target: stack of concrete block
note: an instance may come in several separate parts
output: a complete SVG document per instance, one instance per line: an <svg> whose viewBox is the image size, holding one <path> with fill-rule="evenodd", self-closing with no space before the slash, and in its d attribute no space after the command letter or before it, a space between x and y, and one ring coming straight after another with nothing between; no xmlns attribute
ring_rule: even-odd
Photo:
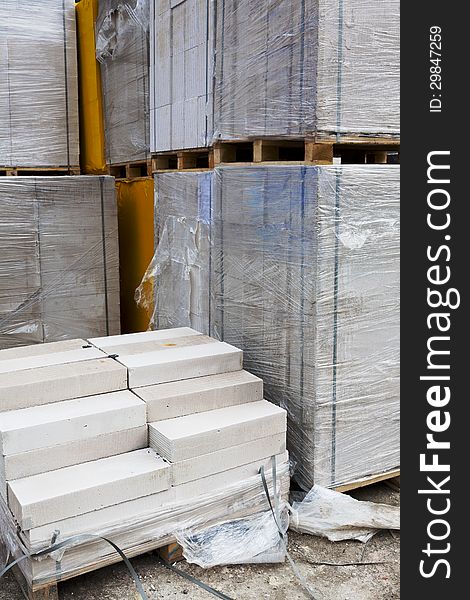
<svg viewBox="0 0 470 600"><path fill-rule="evenodd" d="M151 0L150 29L151 33L150 74L151 98L151 152L157 152L177 149L206 147L212 143L213 130L212 119L212 102L214 39L214 0Z"/></svg>
<svg viewBox="0 0 470 600"><path fill-rule="evenodd" d="M14 558L75 536L91 534L97 538L77 541L57 562L55 555L20 563L23 574L32 588L116 562L119 558L100 536L110 536L129 557L172 541L182 524L218 523L231 518L240 518L266 511L266 499L258 472L263 464L271 488L273 484L272 457L276 457L280 489L284 497L288 490L288 459L286 451L286 412L264 400L262 380L242 370L242 352L188 328L171 330L55 343L0 351L0 523L4 543Z"/></svg>
<svg viewBox="0 0 470 600"><path fill-rule="evenodd" d="M49 342L71 338L120 333L118 225L114 181L112 177L60 176L56 177L0 177L0 349L44 341Z"/></svg>
<svg viewBox="0 0 470 600"><path fill-rule="evenodd" d="M300 138L311 136L324 137L399 136L399 1L380 3L369 0L304 0L298 3L287 0L197 0L152 0L150 81L151 85L151 152L207 147L217 140L239 140L253 137Z"/></svg>
<svg viewBox="0 0 470 600"><path fill-rule="evenodd" d="M150 133L149 100L149 0L130 1L99 0L99 12L96 23L97 58L101 64L101 73L105 127L106 149L106 162L110 165L145 160L149 155L149 137Z"/></svg>
<svg viewBox="0 0 470 600"><path fill-rule="evenodd" d="M78 167L79 161L78 84L74 0L46 0L39 2L0 0L0 114L0 167Z"/></svg>

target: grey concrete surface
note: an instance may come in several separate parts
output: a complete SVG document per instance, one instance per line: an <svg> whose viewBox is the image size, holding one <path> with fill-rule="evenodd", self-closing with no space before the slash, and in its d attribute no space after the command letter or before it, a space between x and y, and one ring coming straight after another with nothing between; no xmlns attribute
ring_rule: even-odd
<svg viewBox="0 0 470 600"><path fill-rule="evenodd" d="M293 533L289 534L289 550L299 569L315 592L317 600L396 600L400 599L399 584L399 532L382 531L365 545L358 542L344 542L334 543L316 537ZM289 565L221 567L207 570L183 562L177 566L236 600L304 600L308 599ZM61 584L59 590L60 600L137 600L138 598L128 572L121 563ZM133 559L133 564L142 580L150 600L208 600L215 597L158 564L154 554ZM382 483L353 492L353 496L359 499L398 504L400 495ZM0 600L24 600L13 577L8 576L0 581Z"/></svg>

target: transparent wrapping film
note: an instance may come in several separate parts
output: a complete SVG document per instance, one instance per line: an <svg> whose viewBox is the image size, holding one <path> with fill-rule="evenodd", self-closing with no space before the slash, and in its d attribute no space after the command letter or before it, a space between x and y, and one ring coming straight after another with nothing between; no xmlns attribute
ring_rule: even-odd
<svg viewBox="0 0 470 600"><path fill-rule="evenodd" d="M305 490L315 483L328 487L335 487L398 468L399 455L399 167L382 165L342 166L273 166L219 167L212 173L171 173L157 177L157 216L160 194L168 192L169 204L179 209L162 210L158 217L166 228L146 277L155 277L157 299L154 326L159 326L159 317L178 315L177 323L164 322L164 327L190 325L191 280L187 275L198 265L197 295L208 302L208 314L202 323L208 323L211 335L243 349L245 368L265 380L265 398L287 409L289 420L288 445L296 468L294 476ZM188 193L186 180L197 181L198 177L213 178L210 218L200 216L194 193ZM201 226L210 232L210 253L200 252L194 235Z"/></svg>
<svg viewBox="0 0 470 600"><path fill-rule="evenodd" d="M151 328L162 329L188 326L206 334L209 333L209 299L211 214L212 198L212 172L199 172L197 173L163 173L155 175L155 230L157 246L154 257L137 292L137 301L146 308L154 307L151 323ZM154 303L153 289L156 295Z"/></svg>
<svg viewBox="0 0 470 600"><path fill-rule="evenodd" d="M264 0L254 3L249 0L217 0L217 15L214 104L215 137L226 140L255 136L289 136L366 134L379 136L399 134L399 1L395 0L385 3L368 0L305 0L293 3L289 0Z"/></svg>
<svg viewBox="0 0 470 600"><path fill-rule="evenodd" d="M74 0L66 0L62 3L55 0L44 0L22 1L0 0L0 167L30 167L77 166L79 162L78 94Z"/></svg>
<svg viewBox="0 0 470 600"><path fill-rule="evenodd" d="M381 529L400 530L400 510L399 506L394 506L371 502L359 501L347 495L315 485L306 496L302 502L294 502L291 511L290 527L296 531L327 538L333 541L353 539L366 542Z"/></svg>
<svg viewBox="0 0 470 600"><path fill-rule="evenodd" d="M0 348L5 348L36 343L119 333L119 270L117 220L114 179L109 177L66 177L5 177L0 180L0 319Z"/></svg>
<svg viewBox="0 0 470 600"><path fill-rule="evenodd" d="M176 539L183 549L184 556L188 562L195 563L204 568L209 568L221 565L267 563L276 563L284 561L286 553L286 542L280 538L279 530L273 515L269 510L246 518L230 521L200 530L189 530L177 532ZM287 503L283 503L279 511L283 534L287 533L289 519Z"/></svg>
<svg viewBox="0 0 470 600"><path fill-rule="evenodd" d="M257 528L261 536L265 536L270 526L262 527L272 516L260 476L256 475L236 482L224 488L207 490L204 494L184 501L168 502L169 491L76 517L25 532L18 529L4 498L0 497L0 530L4 547L1 552L0 570L5 564L27 553L36 553L48 548L54 543L59 543L71 539L71 547L41 558L24 560L19 565L29 586L37 586L78 575L120 561L118 554L103 539L73 540L73 536L88 535L107 538L119 546L129 558L173 542L178 531L199 531L207 529L214 531L221 527L222 536L229 522L241 522L252 523L253 544L259 543L255 532ZM289 491L289 464L281 461L278 465L276 489L280 495L281 508L285 509L284 501ZM266 473L271 499L274 492L272 471ZM252 547L247 549L247 559L253 551Z"/></svg>
<svg viewBox="0 0 470 600"><path fill-rule="evenodd" d="M100 0L98 17L96 23L96 55L101 65L101 72L106 140L106 159L109 164L115 164L143 160L149 156L149 137L150 133L149 114L149 26L150 0Z"/></svg>

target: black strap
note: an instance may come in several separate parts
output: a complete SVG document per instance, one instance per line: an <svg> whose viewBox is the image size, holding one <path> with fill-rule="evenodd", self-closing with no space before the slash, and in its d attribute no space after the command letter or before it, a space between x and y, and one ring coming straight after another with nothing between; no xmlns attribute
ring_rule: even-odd
<svg viewBox="0 0 470 600"><path fill-rule="evenodd" d="M177 568L170 563L164 560L160 556L159 560L165 567L180 576L186 579L197 586L222 600L233 600L233 599L219 591L215 589L201 581L197 578Z"/></svg>
<svg viewBox="0 0 470 600"><path fill-rule="evenodd" d="M113 542L105 537L85 534L86 535L78 535L67 539L62 542L53 545L37 553L27 553L25 554L8 565L2 570L0 572L0 578L2 577L15 566L27 558L32 558L34 559L44 557L52 553L62 549L66 549L79 543L84 543L90 541L102 540L108 543L117 552L124 562L132 577L142 600L149 600L144 590L139 577L129 560L121 549Z"/></svg>
<svg viewBox="0 0 470 600"><path fill-rule="evenodd" d="M293 571L305 592L311 600L316 600L316 597L305 579L300 572L294 561L287 550L287 542L286 537L281 528L280 525L278 516L275 511L271 499L265 473L264 465L262 465L259 472L260 474L264 490L272 515L277 527L280 538L284 546L288 561ZM272 460L273 484L275 496L276 494L276 479L277 475L276 470L276 459L273 455ZM277 502L275 499L275 505L277 508Z"/></svg>

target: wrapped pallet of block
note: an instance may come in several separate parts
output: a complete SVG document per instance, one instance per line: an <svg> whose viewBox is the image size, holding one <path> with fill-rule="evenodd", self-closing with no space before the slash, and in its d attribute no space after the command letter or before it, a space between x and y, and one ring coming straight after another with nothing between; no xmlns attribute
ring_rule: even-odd
<svg viewBox="0 0 470 600"><path fill-rule="evenodd" d="M203 333L209 333L210 326L209 299L211 213L212 207L212 186L213 174L209 171L182 173L178 172L155 174L155 227L156 251L137 293L138 302L145 308L154 307L151 325L155 329L189 326ZM155 304L153 304L153 290L155 290Z"/></svg>
<svg viewBox="0 0 470 600"><path fill-rule="evenodd" d="M151 0L151 59L150 68L151 98L151 152L168 151L178 149L208 147L212 142L212 103L215 0Z"/></svg>
<svg viewBox="0 0 470 600"><path fill-rule="evenodd" d="M0 0L0 119L0 167L77 167L79 163L79 141L78 96L75 19L74 0L19 1Z"/></svg>
<svg viewBox="0 0 470 600"><path fill-rule="evenodd" d="M77 339L0 351L0 578L7 561L10 566L17 562L29 595L44 587L121 560L115 545L130 558L180 539L192 560L201 564L245 562L283 562L286 551L285 533L288 525L289 459L286 449L287 412L263 399L263 380L243 370L243 354L241 350L187 328L182 328L88 339Z"/></svg>
<svg viewBox="0 0 470 600"><path fill-rule="evenodd" d="M96 55L101 65L101 72L106 142L106 162L111 165L146 160L149 155L149 9L149 0L100 0L98 17L96 23Z"/></svg>
<svg viewBox="0 0 470 600"><path fill-rule="evenodd" d="M374 136L399 136L399 1L395 0L385 3L372 0L264 0L254 3L249 0L217 0L217 12L214 104L215 138L226 140L253 137L284 137L369 135Z"/></svg>
<svg viewBox="0 0 470 600"><path fill-rule="evenodd" d="M256 374L263 373L267 398L287 409L290 421L289 448L297 467L296 478L306 490L314 483L329 487L335 487L395 469L399 466L399 166L351 166L323 167L286 166L222 168L215 171L213 211L212 288L212 325L216 336L243 349L247 368Z"/></svg>
<svg viewBox="0 0 470 600"><path fill-rule="evenodd" d="M209 304L210 329L213 336L243 349L247 369L264 379L267 399L286 408L289 416L288 446L296 468L296 479L308 490L314 482L325 487L337 487L398 468L399 458L399 167L382 165L319 166L281 166L219 167L213 172L211 222L170 218L171 243L159 246L146 277L163 275L165 294L157 292L158 315L178 314L180 326L190 324L188 305L189 279L183 282L182 275L194 272L194 264L208 268L205 295ZM181 182L187 174L164 175L180 183L171 187L173 205L187 205L186 211L194 217L194 201ZM199 225L207 228L210 236L209 257L199 251L194 233ZM173 290L170 282L178 282ZM180 293L184 284L186 295Z"/></svg>
<svg viewBox="0 0 470 600"><path fill-rule="evenodd" d="M117 212L113 177L62 177L5 177L0 180L0 322L0 348L119 332L119 280Z"/></svg>

